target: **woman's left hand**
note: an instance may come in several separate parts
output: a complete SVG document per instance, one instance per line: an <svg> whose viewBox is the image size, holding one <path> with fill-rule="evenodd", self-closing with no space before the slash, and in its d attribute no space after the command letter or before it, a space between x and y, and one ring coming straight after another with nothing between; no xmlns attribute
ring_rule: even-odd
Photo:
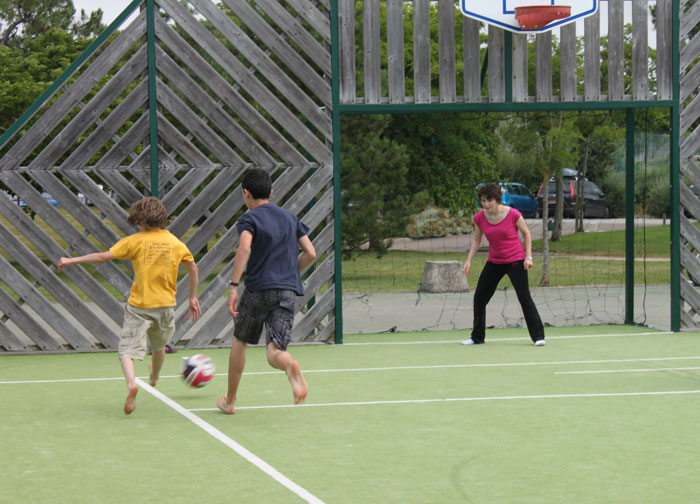
<svg viewBox="0 0 700 504"><path fill-rule="evenodd" d="M533 260L530 258L526 258L523 263L524 267L525 271L526 270L530 269L533 265Z"/></svg>

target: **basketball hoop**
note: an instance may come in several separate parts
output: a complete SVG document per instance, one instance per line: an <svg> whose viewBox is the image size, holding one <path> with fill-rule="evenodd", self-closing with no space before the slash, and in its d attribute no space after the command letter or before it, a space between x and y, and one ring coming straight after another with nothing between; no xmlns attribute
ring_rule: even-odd
<svg viewBox="0 0 700 504"><path fill-rule="evenodd" d="M569 17L571 14L571 6L549 5L541 5L537 6L527 6L515 7L515 17L519 24L522 30L537 30L555 20Z"/></svg>

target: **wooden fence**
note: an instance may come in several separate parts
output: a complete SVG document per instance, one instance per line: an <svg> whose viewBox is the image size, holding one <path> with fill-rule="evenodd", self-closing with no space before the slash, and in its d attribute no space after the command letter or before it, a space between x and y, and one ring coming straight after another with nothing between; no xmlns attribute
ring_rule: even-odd
<svg viewBox="0 0 700 504"><path fill-rule="evenodd" d="M610 107L667 106L680 111L681 203L700 218L700 202L688 185L700 186L700 166L695 155L700 147L698 80L700 4L687 0L657 0L657 66L649 68L647 1L633 0L633 55L625 57L623 0L608 1L608 51L601 51L600 12L585 20L582 41L583 75L576 74L577 41L574 24L534 36L536 44L534 83L529 71L528 36L485 27L460 15L453 1L351 0L225 0L218 5L208 0L155 0L135 0L121 16L0 141L0 180L9 193L0 199L0 350L7 352L46 351L91 351L116 348L131 272L128 263L72 267L59 276L54 266L59 256L104 250L134 229L126 223L126 208L142 196L157 192L172 218L169 229L184 240L196 256L204 282L199 297L206 315L196 323L186 321L186 277L179 280L176 345L195 348L230 345L233 324L224 304L237 238L234 223L243 210L239 178L248 167L263 167L274 176L274 201L296 213L312 229L319 260L303 275L306 291L295 327L294 341L333 341L341 308L336 304L336 243L334 219L334 159L339 159L335 125L339 114L370 106L443 106L445 110L501 110L505 107ZM686 278L700 279L700 235L688 220L681 216L683 325L696 326L700 317L700 293ZM553 39L558 41L561 65L555 82ZM438 65L431 64L431 41L438 40ZM140 12L134 21L117 31L131 10ZM679 70L674 67L673 46L680 40ZM437 9L437 31L431 32L430 9ZM412 30L412 48L404 43L405 30ZM413 52L413 68L406 68L406 51ZM333 99L333 68L338 91Z"/></svg>
<svg viewBox="0 0 700 504"><path fill-rule="evenodd" d="M460 103L607 102L619 100L672 100L673 74L671 52L673 39L672 8L673 0L658 0L656 30L657 64L655 69L649 69L648 47L649 43L648 27L649 13L647 0L632 0L632 19L628 21L632 28L633 53L629 59L624 52L624 0L607 0L608 43L606 53L601 48L601 10L583 20L583 40L577 40L577 25L572 23L535 35L512 33L491 25L487 29L487 37L482 40L485 28L478 21L462 16L456 8L460 4L449 1L416 0L409 2L398 0L366 0L362 2L339 0L340 100L341 104L395 104ZM528 82L528 40L535 37L536 82ZM559 81L555 82L553 38L560 56ZM582 41L584 75L577 75L578 45ZM437 9L438 26L431 31L430 14ZM432 61L434 40L439 46L437 64ZM412 52L412 68L407 69L404 53ZM412 47L405 47L404 33L412 33ZM649 89L651 71L655 73L656 89ZM437 80L440 95L431 94ZM357 57L356 45L362 48L361 59ZM601 70L604 66L608 79L602 79ZM482 87L482 73L488 75ZM380 26L380 20L386 18L386 25ZM384 60L381 47L386 47ZM535 89L532 96L527 89ZM355 29L361 23L362 31Z"/></svg>
<svg viewBox="0 0 700 504"><path fill-rule="evenodd" d="M332 341L334 337L334 242L331 127L330 32L328 6L304 0L292 1L282 10L277 2L261 0L254 6L237 0L227 0L218 7L209 0L191 0L188 9L177 0L159 0L154 11L150 1L134 2L129 8L139 13L134 21L105 40L80 67L73 68L47 102L32 112L31 120L2 144L0 178L9 197L0 197L0 238L4 252L0 258L0 344L5 352L40 351L84 351L116 348L131 277L130 265L115 263L70 267L60 276L54 267L59 256L102 251L135 229L126 222L127 207L145 195L159 194L171 217L168 229L184 240L197 259L202 283L199 296L205 316L195 323L185 320L188 288L184 270L178 283L176 345L196 348L231 345L233 322L224 305L238 236L234 223L244 210L239 179L248 167L262 167L274 176L273 201L295 213L312 229L319 260L304 275L305 290L294 332L293 341ZM245 24L236 24L224 10L228 9Z"/></svg>

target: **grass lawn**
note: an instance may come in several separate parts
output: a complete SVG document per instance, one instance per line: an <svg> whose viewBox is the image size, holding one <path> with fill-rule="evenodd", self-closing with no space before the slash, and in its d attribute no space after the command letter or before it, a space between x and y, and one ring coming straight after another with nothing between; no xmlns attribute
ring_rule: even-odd
<svg viewBox="0 0 700 504"><path fill-rule="evenodd" d="M419 289L425 263L429 260L454 260L463 263L465 254L444 254L398 251L391 251L379 260L374 254L365 254L353 260L343 261L343 292L392 292L415 291ZM583 258L558 254L550 258L550 286L555 287L586 285L624 284L625 261L615 257L603 256ZM664 284L669 282L670 274L670 261L651 261L644 263L635 263L635 283L643 283L646 275L646 284ZM487 255L480 252L473 260L469 279L470 285L474 285L486 261ZM542 277L542 260L538 257L529 273L530 287L538 286ZM501 282L501 287L511 284L507 278Z"/></svg>
<svg viewBox="0 0 700 504"><path fill-rule="evenodd" d="M551 252L559 254L580 255L600 255L618 257L625 257L625 230L615 230L617 231L579 233L563 236L559 242L549 242ZM645 228L635 228L634 239L635 257L663 257L668 258L670 253L670 225L652 226ZM533 240L533 249L535 253L542 250L542 240Z"/></svg>

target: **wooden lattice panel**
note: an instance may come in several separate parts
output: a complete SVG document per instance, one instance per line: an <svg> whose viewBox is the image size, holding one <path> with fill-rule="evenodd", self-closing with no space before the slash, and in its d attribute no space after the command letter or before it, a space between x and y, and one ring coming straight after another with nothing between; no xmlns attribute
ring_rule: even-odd
<svg viewBox="0 0 700 504"><path fill-rule="evenodd" d="M700 94L698 86L700 79L700 26L700 2L681 1L680 34L680 92L681 110L680 133L680 161L681 169L680 198L682 210L681 217L681 322L684 327L700 327L700 233L690 219L700 219L700 202L698 190L700 186L700 133Z"/></svg>
<svg viewBox="0 0 700 504"><path fill-rule="evenodd" d="M0 181L9 195L0 199L0 272L4 287L0 291L0 348L5 351L84 351L117 348L124 304L132 279L131 265L114 262L101 265L69 267L60 276L54 267L60 255L81 255L106 249L123 236L137 231L125 221L130 204L156 191L170 214L169 230L187 243L199 263L201 287L199 297L205 315L195 323L187 320L187 276L183 270L178 284L176 345L192 347L225 346L231 343L233 322L224 305L238 234L234 224L245 209L240 188L241 175L250 167L262 167L273 176L273 201L296 214L310 227L319 259L303 276L306 293L302 299L293 337L294 341L328 341L334 338L334 274L330 59L330 27L328 6L323 2L295 0L282 9L277 2L261 0L254 4L228 0L219 8L209 0L193 0L186 5L176 0L161 0L154 16L154 66L149 67L146 2L135 20L99 48L42 107L37 108L30 122L1 147ZM157 170L153 168L153 148L157 148Z"/></svg>

